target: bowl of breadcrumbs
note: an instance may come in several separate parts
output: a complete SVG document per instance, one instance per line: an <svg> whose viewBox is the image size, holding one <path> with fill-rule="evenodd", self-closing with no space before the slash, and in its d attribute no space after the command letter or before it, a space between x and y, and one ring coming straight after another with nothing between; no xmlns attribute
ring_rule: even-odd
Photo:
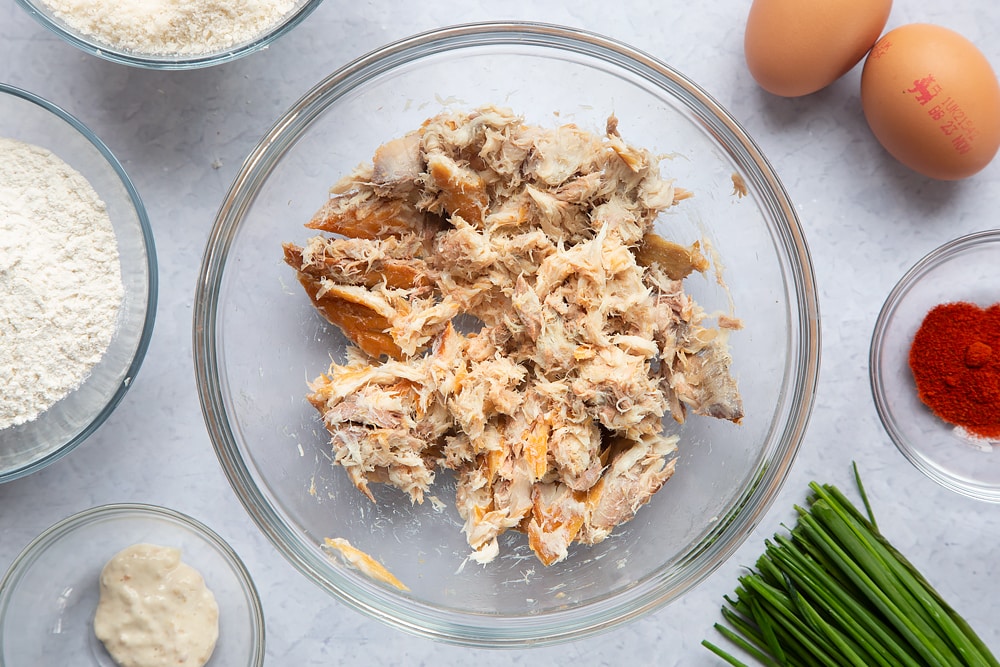
<svg viewBox="0 0 1000 667"><path fill-rule="evenodd" d="M139 0L17 0L37 21L63 39L89 53L108 60L138 67L170 70L200 68L231 61L262 49L295 27L319 5L322 0L166 0L151 2Z"/></svg>

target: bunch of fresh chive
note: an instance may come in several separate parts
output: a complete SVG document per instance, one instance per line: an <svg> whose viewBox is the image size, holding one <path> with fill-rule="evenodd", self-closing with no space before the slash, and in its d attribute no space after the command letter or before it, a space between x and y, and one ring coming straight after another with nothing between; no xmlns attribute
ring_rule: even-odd
<svg viewBox="0 0 1000 667"><path fill-rule="evenodd" d="M717 622L714 627L726 638L766 666L850 666L854 667L945 666L963 667L998 666L998 662L965 621L938 595L921 574L880 535L855 467L855 476L868 516L863 515L835 486L812 483L808 510L797 506L798 520L788 536L777 535L765 543L765 551L751 571L739 579L735 600L726 595L722 613L731 628ZM713 643L704 640L703 645L732 665L744 664Z"/></svg>

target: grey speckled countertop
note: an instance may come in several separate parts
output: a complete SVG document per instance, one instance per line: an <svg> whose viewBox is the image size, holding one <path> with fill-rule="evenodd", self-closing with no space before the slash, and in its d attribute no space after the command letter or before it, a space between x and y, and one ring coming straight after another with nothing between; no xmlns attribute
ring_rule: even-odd
<svg viewBox="0 0 1000 667"><path fill-rule="evenodd" d="M825 91L797 100L774 98L758 89L743 65L742 41L748 1L722 0L687 3L630 0L614 5L586 0L567 3L466 1L426 3L328 0L299 27L264 51L224 66L187 72L150 72L105 62L69 46L41 27L11 0L0 0L0 80L50 99L89 125L122 161L145 201L156 240L160 270L159 306L152 343L134 386L108 421L78 450L35 475L0 486L0 570L5 569L28 540L56 521L81 509L108 502L137 501L161 504L191 514L220 532L242 556L256 581L265 607L269 665L620 665L717 664L699 644L717 619L722 595L731 591L742 566L752 562L814 478L848 487L852 459L860 464L883 530L1000 653L1000 633L993 587L1000 578L1000 508L957 496L923 477L898 453L878 422L868 383L868 347L875 318L887 293L910 265L943 242L972 231L996 227L1000 200L1000 159L964 183L927 181L893 162L872 138L859 107L860 66ZM813 255L823 321L822 371L810 427L784 490L755 532L733 558L679 602L604 635L555 647L501 652L454 647L403 634L348 609L307 581L270 546L231 493L209 442L198 403L191 357L192 299L201 256L219 203L243 160L272 122L317 81L355 57L411 33L458 22L526 18L587 29L621 40L662 59L700 83L741 121L774 165L797 208ZM895 2L888 27L921 20L951 27L977 43L996 68L1000 65L1000 5L983 0L953 3L913 0Z"/></svg>

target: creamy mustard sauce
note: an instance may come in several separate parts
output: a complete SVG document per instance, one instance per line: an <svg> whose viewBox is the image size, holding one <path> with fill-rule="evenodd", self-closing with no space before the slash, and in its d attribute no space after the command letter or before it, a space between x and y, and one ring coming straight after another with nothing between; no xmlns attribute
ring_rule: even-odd
<svg viewBox="0 0 1000 667"><path fill-rule="evenodd" d="M218 637L219 609L214 596L198 571L181 561L179 549L148 544L135 544L116 554L103 568L100 579L100 599L94 619L94 632L116 663L124 667L155 667L168 666L201 667L210 659Z"/></svg>

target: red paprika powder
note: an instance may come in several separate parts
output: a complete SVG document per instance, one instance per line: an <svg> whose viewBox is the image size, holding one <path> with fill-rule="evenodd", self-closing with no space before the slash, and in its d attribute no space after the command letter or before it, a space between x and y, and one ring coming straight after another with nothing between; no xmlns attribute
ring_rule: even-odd
<svg viewBox="0 0 1000 667"><path fill-rule="evenodd" d="M972 435L989 439L1000 439L1000 303L984 308L964 301L938 305L927 314L914 338L909 355L909 364L916 382L919 398L942 420L963 428Z"/></svg>

